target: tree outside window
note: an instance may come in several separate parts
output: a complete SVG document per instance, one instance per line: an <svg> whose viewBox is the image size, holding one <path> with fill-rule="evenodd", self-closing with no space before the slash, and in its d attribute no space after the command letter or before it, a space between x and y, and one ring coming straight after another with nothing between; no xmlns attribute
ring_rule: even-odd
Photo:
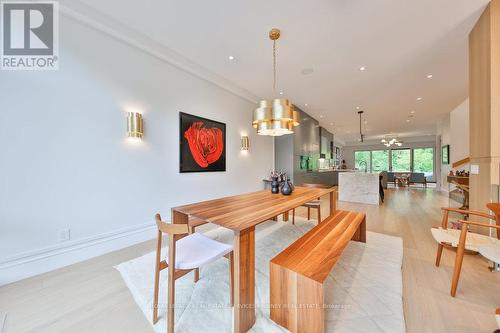
<svg viewBox="0 0 500 333"><path fill-rule="evenodd" d="M415 148L413 151L413 162L414 172L423 172L427 178L433 178L434 162L434 148Z"/></svg>
<svg viewBox="0 0 500 333"><path fill-rule="evenodd" d="M411 170L411 153L410 149L396 149L391 151L392 157L392 171L397 172L410 172Z"/></svg>
<svg viewBox="0 0 500 333"><path fill-rule="evenodd" d="M365 171L365 170L369 171L371 170L371 166L370 159L371 159L370 155L370 151L356 151L355 154L355 168L359 170Z"/></svg>
<svg viewBox="0 0 500 333"><path fill-rule="evenodd" d="M373 172L388 171L389 169L389 155L388 150L375 150L373 151L372 152L372 161L371 163Z"/></svg>

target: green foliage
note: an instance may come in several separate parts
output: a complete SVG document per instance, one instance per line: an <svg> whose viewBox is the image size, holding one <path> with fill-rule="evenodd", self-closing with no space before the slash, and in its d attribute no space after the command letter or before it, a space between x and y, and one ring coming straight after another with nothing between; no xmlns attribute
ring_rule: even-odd
<svg viewBox="0 0 500 333"><path fill-rule="evenodd" d="M419 148L414 150L414 171L417 172L432 173L434 164L434 148Z"/></svg>
<svg viewBox="0 0 500 333"><path fill-rule="evenodd" d="M404 149L381 150L365 151L355 151L355 167L360 170L365 170L365 162L368 171L376 172L389 170L389 153L391 154L392 164L392 171L397 172L410 172L412 167L411 162L411 149L408 148ZM434 170L434 148L415 148L413 151L413 171L426 173L426 177L432 175Z"/></svg>
<svg viewBox="0 0 500 333"><path fill-rule="evenodd" d="M392 171L397 172L409 172L411 168L411 164L410 157L411 152L410 149L394 149L396 150L392 150Z"/></svg>
<svg viewBox="0 0 500 333"><path fill-rule="evenodd" d="M370 151L356 151L355 154L355 168L356 168L360 170L365 170L365 166L369 172L371 170L370 165Z"/></svg>
<svg viewBox="0 0 500 333"><path fill-rule="evenodd" d="M373 151L372 152L372 171L376 172L389 170L389 155L388 150L375 150Z"/></svg>

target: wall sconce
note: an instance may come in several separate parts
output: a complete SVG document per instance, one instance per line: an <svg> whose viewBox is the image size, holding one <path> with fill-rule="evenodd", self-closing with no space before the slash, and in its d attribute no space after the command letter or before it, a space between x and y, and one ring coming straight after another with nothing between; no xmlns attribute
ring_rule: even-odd
<svg viewBox="0 0 500 333"><path fill-rule="evenodd" d="M248 151L249 149L249 140L248 136L242 136L241 139L241 151Z"/></svg>
<svg viewBox="0 0 500 333"><path fill-rule="evenodd" d="M143 127L143 118L141 113L133 112L128 112L127 115L127 134L129 138L136 138L142 140L144 132Z"/></svg>

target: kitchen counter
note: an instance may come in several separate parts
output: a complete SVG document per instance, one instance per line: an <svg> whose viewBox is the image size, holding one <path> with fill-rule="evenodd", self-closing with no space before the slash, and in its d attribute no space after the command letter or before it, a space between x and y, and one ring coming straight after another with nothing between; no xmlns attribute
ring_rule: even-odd
<svg viewBox="0 0 500 333"><path fill-rule="evenodd" d="M339 201L371 204L378 205L380 204L379 195L379 173L349 172L342 172L338 174L339 182Z"/></svg>

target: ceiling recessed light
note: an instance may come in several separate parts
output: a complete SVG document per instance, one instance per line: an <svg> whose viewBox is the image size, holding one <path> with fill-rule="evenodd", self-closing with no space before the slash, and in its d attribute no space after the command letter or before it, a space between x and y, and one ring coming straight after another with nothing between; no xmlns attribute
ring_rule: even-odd
<svg viewBox="0 0 500 333"><path fill-rule="evenodd" d="M412 110L411 112L410 110L410 114L415 114L415 111Z"/></svg>
<svg viewBox="0 0 500 333"><path fill-rule="evenodd" d="M409 123L410 121L410 119L407 119L406 122Z"/></svg>
<svg viewBox="0 0 500 333"><path fill-rule="evenodd" d="M313 73L314 71L314 69L312 68L306 68L301 71L302 75L308 75Z"/></svg>
<svg viewBox="0 0 500 333"><path fill-rule="evenodd" d="M359 110L362 108L359 106L357 106L356 109Z"/></svg>
<svg viewBox="0 0 500 333"><path fill-rule="evenodd" d="M323 118L323 115L320 115L320 118Z"/></svg>
<svg viewBox="0 0 500 333"><path fill-rule="evenodd" d="M332 126L335 124L331 123L329 124Z"/></svg>
<svg viewBox="0 0 500 333"><path fill-rule="evenodd" d="M366 69L366 67L364 66L362 66L358 69L361 71L365 71Z"/></svg>
<svg viewBox="0 0 500 333"><path fill-rule="evenodd" d="M283 92L281 91L278 93L281 95L283 95Z"/></svg>
<svg viewBox="0 0 500 333"><path fill-rule="evenodd" d="M308 105L307 103L304 104L306 108Z"/></svg>
<svg viewBox="0 0 500 333"><path fill-rule="evenodd" d="M422 97L418 97L417 100L417 101L421 101L422 99Z"/></svg>
<svg viewBox="0 0 500 333"><path fill-rule="evenodd" d="M230 60L234 60L235 59L234 56L231 55L227 58Z"/></svg>
<svg viewBox="0 0 500 333"><path fill-rule="evenodd" d="M427 77L429 79L430 79L434 76L432 74L428 74Z"/></svg>

